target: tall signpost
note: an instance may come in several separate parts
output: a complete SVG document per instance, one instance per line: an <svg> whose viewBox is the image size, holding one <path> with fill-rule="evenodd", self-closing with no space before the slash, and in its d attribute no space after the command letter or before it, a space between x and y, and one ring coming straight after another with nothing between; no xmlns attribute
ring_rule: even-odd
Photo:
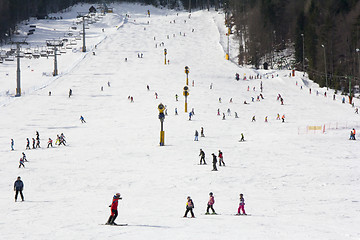
<svg viewBox="0 0 360 240"><path fill-rule="evenodd" d="M159 116L158 116L160 120L161 125L160 136L160 146L164 146L164 141L165 133L163 128L163 124L165 117L164 110L165 112L165 107L161 102L158 106L159 114Z"/></svg>

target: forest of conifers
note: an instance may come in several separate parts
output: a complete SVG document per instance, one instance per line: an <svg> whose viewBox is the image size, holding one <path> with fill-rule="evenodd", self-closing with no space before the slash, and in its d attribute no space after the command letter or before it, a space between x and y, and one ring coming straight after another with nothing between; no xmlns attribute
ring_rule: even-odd
<svg viewBox="0 0 360 240"><path fill-rule="evenodd" d="M343 88L347 92L348 80L359 83L360 79L360 0L130 0L126 2L136 2L173 8L182 7L188 10L206 9L210 8L227 12L225 24L232 28L232 32L237 35L240 41L238 60L238 64L249 64L259 68L264 61L275 67L282 65L282 59L278 54L287 55L285 49L293 49L295 54L295 60L291 63L293 67L300 70L305 69L309 76L321 85L325 87L325 71L328 82L328 86L337 89ZM64 9L79 2L116 2L116 0L111 1L79 0L0 0L0 39L5 39L17 23L30 17L41 16Z"/></svg>

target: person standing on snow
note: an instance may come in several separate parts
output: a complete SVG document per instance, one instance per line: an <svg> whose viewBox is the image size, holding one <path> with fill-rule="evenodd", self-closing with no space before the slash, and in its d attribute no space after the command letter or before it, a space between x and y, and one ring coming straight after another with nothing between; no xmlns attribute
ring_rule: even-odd
<svg viewBox="0 0 360 240"><path fill-rule="evenodd" d="M19 163L19 167L20 169L22 165L24 169L25 167L23 158L20 158Z"/></svg>
<svg viewBox="0 0 360 240"><path fill-rule="evenodd" d="M187 217L188 212L190 211L191 215L192 218L196 218L195 217L193 212L194 204L190 196L187 197L186 210L184 216L185 217Z"/></svg>
<svg viewBox="0 0 360 240"><path fill-rule="evenodd" d="M18 194L19 192L22 200L23 201L24 201L24 197L22 192L24 187L24 185L22 181L20 176L18 176L17 179L14 184L15 197L15 201L16 203Z"/></svg>
<svg viewBox="0 0 360 240"><path fill-rule="evenodd" d="M240 194L240 201L237 215L241 215L240 210L242 210L243 214L243 215L247 215L244 208L245 204L245 201L243 197L243 194Z"/></svg>
<svg viewBox="0 0 360 240"><path fill-rule="evenodd" d="M198 135L199 135L197 130L195 130L195 137L194 141L198 141Z"/></svg>
<svg viewBox="0 0 360 240"><path fill-rule="evenodd" d="M244 136L243 132L242 134L241 132L241 137L240 141L245 141Z"/></svg>
<svg viewBox="0 0 360 240"><path fill-rule="evenodd" d="M217 171L217 165L216 167L217 162L217 158L215 154L213 153L212 152L213 159L213 163L212 161L213 165L213 170L211 171Z"/></svg>
<svg viewBox="0 0 360 240"><path fill-rule="evenodd" d="M49 137L47 148L51 147L49 146L53 147L52 143L52 139L50 138Z"/></svg>
<svg viewBox="0 0 360 240"><path fill-rule="evenodd" d="M209 197L210 195L209 200L207 204L207 208L206 215L210 214L209 211L210 208L212 210L212 214L216 214L215 210L214 210L213 206L215 202L214 197L212 192L210 192L209 195Z"/></svg>
<svg viewBox="0 0 360 240"><path fill-rule="evenodd" d="M114 222L118 215L118 202L119 198L121 200L122 198L120 197L120 193L116 193L113 198L112 203L109 207L111 207L111 214L106 224L109 225L118 225Z"/></svg>
<svg viewBox="0 0 360 240"><path fill-rule="evenodd" d="M202 126L201 128L201 137L205 137L204 132L204 130Z"/></svg>
<svg viewBox="0 0 360 240"><path fill-rule="evenodd" d="M26 156L24 152L22 152L22 157L24 161L24 162L28 162Z"/></svg>
<svg viewBox="0 0 360 240"><path fill-rule="evenodd" d="M32 149L30 147L30 142L28 137L27 140L26 150L28 149Z"/></svg>
<svg viewBox="0 0 360 240"><path fill-rule="evenodd" d="M223 160L223 154L221 150L219 150L219 155L218 153L219 161L219 166L223 166L221 165L222 163L224 167L225 165L225 164Z"/></svg>
<svg viewBox="0 0 360 240"><path fill-rule="evenodd" d="M11 149L13 152L14 148L14 141L15 140L11 139Z"/></svg>
<svg viewBox="0 0 360 240"><path fill-rule="evenodd" d="M36 142L34 138L32 138L32 141L33 149L37 148L36 147Z"/></svg>
<svg viewBox="0 0 360 240"><path fill-rule="evenodd" d="M81 123L86 123L86 122L83 116L81 115L80 117Z"/></svg>
<svg viewBox="0 0 360 240"><path fill-rule="evenodd" d="M205 152L201 149L200 148L200 152L199 156L201 156L200 161L200 165L202 165L202 161L204 161L204 165L206 165L205 156Z"/></svg>

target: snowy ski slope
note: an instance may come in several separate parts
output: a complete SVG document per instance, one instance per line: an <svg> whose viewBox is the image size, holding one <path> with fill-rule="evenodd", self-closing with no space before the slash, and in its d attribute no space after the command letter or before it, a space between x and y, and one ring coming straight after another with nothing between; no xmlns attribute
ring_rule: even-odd
<svg viewBox="0 0 360 240"><path fill-rule="evenodd" d="M322 95L325 91L297 71L295 77L289 77L290 71L258 70L240 67L225 59L226 39L222 13L202 11L193 12L190 19L188 13L130 4L113 5L114 13L108 14L88 29L87 54L80 51L80 40L75 50L58 57L60 76L52 78L53 59L21 59L23 97L14 98L16 69L15 62L4 62L0 67L1 134L0 139L1 168L0 201L0 239L208 239L327 239L360 239L360 196L359 143L348 139L351 128L360 126L359 117L348 103L342 105L340 94L333 100L333 92L329 89L327 98ZM75 20L76 12L88 9L90 5L78 5L69 12L52 16L63 16L63 20L30 20L39 27L26 41L40 47L50 35L63 36ZM125 227L103 226L110 213L109 205L115 192L120 192L123 198L119 203L119 215L116 222L130 224ZM182 89L185 85L184 66L190 66L190 82L189 109L195 108L195 115L190 122L184 108ZM157 107L160 102L166 105L168 114L165 120L165 147L159 147L160 124ZM24 183L25 202L14 202L13 184L17 176L21 176ZM218 167L218 172L211 171L211 155L221 149L227 167ZM67 146L46 148L47 139L61 133L66 134ZM196 219L183 219L187 195L193 197ZM40 131L41 149L25 150L26 138L35 137L35 131ZM216 216L204 216L209 191L214 192ZM308 126L325 125L346 126L317 133L300 131ZM235 216L239 202L239 192L244 194L246 211L252 216L242 217ZM204 127L206 137L194 142L194 131ZM208 165L198 165L200 147L205 151ZM27 156L26 168L18 169L18 162L24 150ZM251 102L251 97L258 97L262 80L264 100ZM246 81L234 81L235 72L247 77ZM283 106L275 99L280 92L285 101ZM285 124L275 119L277 114L286 116ZM164 65L164 47L168 53L169 65ZM15 151L10 151L10 138L15 140ZM226 121L217 115L217 109L226 114ZM238 142L241 133L245 135L246 142ZM230 58L235 59L237 50L232 49ZM80 123L80 115L84 116L87 123ZM258 73L263 78L249 80ZM71 87L74 95L69 99L68 92ZM130 103L127 96L133 96L134 102ZM145 16L149 8L152 17ZM257 122L250 122L255 114ZM231 117L225 112L231 108ZM239 118L234 118L234 112L238 112ZM173 114L176 107L180 115ZM180 101L174 100L177 93Z"/></svg>

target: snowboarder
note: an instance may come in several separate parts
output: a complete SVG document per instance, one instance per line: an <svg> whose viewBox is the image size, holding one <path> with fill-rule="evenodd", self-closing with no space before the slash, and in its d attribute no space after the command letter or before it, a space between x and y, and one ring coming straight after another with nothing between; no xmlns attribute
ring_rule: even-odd
<svg viewBox="0 0 360 240"><path fill-rule="evenodd" d="M186 210L184 216L185 217L187 217L188 212L190 211L191 215L192 218L196 218L195 217L193 212L194 204L190 196L187 197Z"/></svg>
<svg viewBox="0 0 360 240"><path fill-rule="evenodd" d="M215 202L214 197L212 192L210 192L209 195L209 197L210 195L209 200L207 204L207 208L206 215L210 214L209 211L210 208L212 210L212 214L216 214L215 210L214 210L213 206Z"/></svg>
<svg viewBox="0 0 360 240"><path fill-rule="evenodd" d="M221 150L219 150L219 155L218 153L219 161L219 166L223 166L221 165L222 163L224 167L225 165L225 164L223 160L223 154Z"/></svg>
<svg viewBox="0 0 360 240"><path fill-rule="evenodd" d="M11 149L13 152L14 148L14 141L15 140L11 139Z"/></svg>
<svg viewBox="0 0 360 240"><path fill-rule="evenodd" d="M24 162L28 162L26 156L24 152L22 152L22 157L24 161Z"/></svg>
<svg viewBox="0 0 360 240"><path fill-rule="evenodd" d="M27 138L27 142L26 149L32 149L30 147L30 143L29 138Z"/></svg>
<svg viewBox="0 0 360 240"><path fill-rule="evenodd" d="M25 169L24 161L23 158L20 158L19 163L19 167L20 169L22 165Z"/></svg>
<svg viewBox="0 0 360 240"><path fill-rule="evenodd" d="M242 210L243 214L243 215L247 215L244 208L245 204L245 201L243 197L243 194L240 194L240 201L237 215L241 215L240 210Z"/></svg>
<svg viewBox="0 0 360 240"><path fill-rule="evenodd" d="M81 123L86 123L86 122L83 116L81 115L80 117Z"/></svg>
<svg viewBox="0 0 360 240"><path fill-rule="evenodd" d="M212 161L213 165L213 170L211 171L217 171L217 165L216 167L217 159L217 158L215 154L213 153L212 152L213 159L213 163Z"/></svg>
<svg viewBox="0 0 360 240"><path fill-rule="evenodd" d="M206 165L205 156L205 152L201 149L200 148L200 152L199 156L201 156L200 161L200 165L202 165L202 161L204 161L204 165Z"/></svg>
<svg viewBox="0 0 360 240"><path fill-rule="evenodd" d="M51 138L49 138L47 148L51 147L49 146L53 147L52 142L53 142Z"/></svg>
<svg viewBox="0 0 360 240"><path fill-rule="evenodd" d="M240 141L245 141L244 136L243 132L242 134L241 132L241 137Z"/></svg>
<svg viewBox="0 0 360 240"><path fill-rule="evenodd" d="M122 199L120 193L116 193L113 198L112 203L109 207L111 207L111 214L106 224L109 225L118 225L114 222L118 215L118 202L119 198L120 200Z"/></svg>
<svg viewBox="0 0 360 240"><path fill-rule="evenodd" d="M23 201L24 201L24 197L22 192L24 187L24 185L22 181L20 176L18 176L17 179L14 184L15 197L15 201L16 203L18 194L19 192L22 200Z"/></svg>
<svg viewBox="0 0 360 240"><path fill-rule="evenodd" d="M198 141L198 135L199 135L197 130L195 130L195 137L194 141ZM191 120L190 118L189 120Z"/></svg>
<svg viewBox="0 0 360 240"><path fill-rule="evenodd" d="M201 137L205 137L204 132L204 130L202 126L201 128Z"/></svg>

